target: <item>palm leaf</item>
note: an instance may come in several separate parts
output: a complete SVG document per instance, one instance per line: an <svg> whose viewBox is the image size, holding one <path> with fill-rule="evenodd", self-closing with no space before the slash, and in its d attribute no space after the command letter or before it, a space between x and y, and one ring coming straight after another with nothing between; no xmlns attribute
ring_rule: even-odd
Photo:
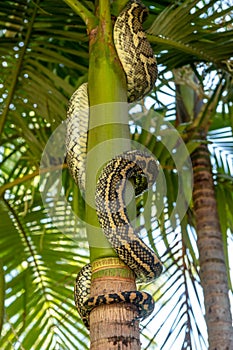
<svg viewBox="0 0 233 350"><path fill-rule="evenodd" d="M30 208L25 216L17 216L22 211L23 203L12 207L8 200L7 206L2 206L1 216L5 217L5 221L1 221L1 230L0 243L3 248L1 258L5 267L6 284L5 291L5 316L8 326L3 328L1 344L9 344L6 349L11 348L19 341L24 348L40 349L42 344L45 349L50 335L53 345L59 339L71 348L76 346L81 349L87 349L86 344L81 338L86 336L86 331L79 323L72 298L75 275L86 260L86 250L77 246L77 239L74 239L75 235L70 228L69 221L63 203L57 204L59 210L54 222L58 222L59 230L49 220L45 220L40 201L34 201L34 206ZM80 249L79 261L73 259ZM67 219L59 223L60 214ZM7 215L10 211L11 218ZM76 323L76 331L74 326Z"/></svg>
<svg viewBox="0 0 233 350"><path fill-rule="evenodd" d="M71 10L62 2L52 10L52 5L50 1L39 5L39 2L35 3L31 1L23 4L19 1L14 2L14 6L6 1L0 5L1 20L0 24L2 30L6 31L5 36L1 38L1 46L0 51L4 68L2 78L1 78L4 88L5 98L1 123L1 131L6 120L9 122L13 117L15 123L15 116L21 122L21 126L24 127L24 120L21 114L26 111L33 111L37 114L41 115L48 121L57 123L64 119L67 101L67 97L73 92L72 84L75 84L79 76L85 74L88 65L87 42L85 27L79 18L75 19L71 18ZM69 69L69 74L73 78L64 79ZM63 76L59 76L57 73L62 71ZM25 124L24 131L28 128ZM79 48L82 48L82 52L80 53Z"/></svg>
<svg viewBox="0 0 233 350"><path fill-rule="evenodd" d="M232 50L233 46L232 39L232 28L231 26L232 20L231 16L233 7L227 6L216 12L217 5L215 1L211 1L207 4L200 5L199 0L191 1L187 0L178 6L176 3L165 8L155 19L151 26L147 31L149 35L148 37L152 44L155 44L155 51L158 52L158 59L166 66L170 68L183 66L192 62L211 62L220 68L230 72L230 59L232 55ZM223 31L223 22L226 28Z"/></svg>

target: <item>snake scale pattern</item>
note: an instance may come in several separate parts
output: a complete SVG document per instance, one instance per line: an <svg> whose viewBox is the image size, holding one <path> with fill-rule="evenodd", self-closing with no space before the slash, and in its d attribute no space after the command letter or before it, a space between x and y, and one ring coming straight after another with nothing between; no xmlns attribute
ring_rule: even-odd
<svg viewBox="0 0 233 350"><path fill-rule="evenodd" d="M134 272L139 282L148 282L158 277L162 271L162 264L153 251L139 238L128 217L124 200L126 183L130 178L134 184L136 196L151 187L155 181L158 173L158 167L153 155L137 150L131 150L115 157L104 167L97 182L96 191L96 208L99 221L104 233L121 260ZM142 24L148 14L148 10L140 0L131 0L116 19L113 31L114 45L126 75L128 92L128 102L133 102L145 96L154 86L157 76L157 66L152 49L143 30ZM81 189L85 191L85 175L88 120L89 115L88 110L88 86L86 82L76 90L69 101L67 112L67 131L66 142L68 167L72 176ZM91 310L100 304L129 303L137 306L138 312L138 317L144 319L153 311L154 305L153 299L148 293L140 291L124 291L90 297L91 275L91 264L83 266L77 277L75 287L75 303L78 311L85 325L89 329L89 318Z"/></svg>

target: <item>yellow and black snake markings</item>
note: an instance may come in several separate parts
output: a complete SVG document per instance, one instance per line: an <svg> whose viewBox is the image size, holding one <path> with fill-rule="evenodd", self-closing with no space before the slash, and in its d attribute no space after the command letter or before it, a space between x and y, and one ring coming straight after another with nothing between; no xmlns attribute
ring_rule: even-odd
<svg viewBox="0 0 233 350"><path fill-rule="evenodd" d="M160 275L162 267L160 262L155 254L137 235L133 227L127 214L125 202L125 192L128 179L145 176L147 180L147 188L151 187L155 181L158 173L158 166L153 156L149 154L135 150L126 152L112 159L104 168L99 177L96 188L96 209L100 224L108 240L117 253L120 259L124 261L134 272L138 280L146 282L154 279ZM135 192L137 195L141 194L142 189L139 181L135 181Z"/></svg>
<svg viewBox="0 0 233 350"><path fill-rule="evenodd" d="M86 264L81 270L77 276L74 291L74 297L77 310L82 319L83 322L86 327L89 328L89 316L91 311L90 308L86 308L84 305L87 300L88 300L90 296L91 280L91 275L92 273L90 264Z"/></svg>
<svg viewBox="0 0 233 350"><path fill-rule="evenodd" d="M120 259L133 270L139 282L147 282L156 278L162 273L162 264L156 255L138 236L130 222L126 209L125 198L126 181L131 179L135 186L135 195L138 195L152 186L156 179L158 172L158 166L153 156L144 152L133 150L124 153L112 159L103 169L97 183L96 192L96 208L100 225L113 248L117 253ZM128 90L128 101L133 102L143 97L150 92L154 85L157 77L157 64L151 47L143 30L142 24L148 13L147 8L138 0L128 2L126 7L117 18L114 27L113 34L116 50L126 75ZM88 125L88 87L86 82L76 90L70 100L67 111L67 135L66 139L67 157L67 163L72 176L81 189L85 191L86 149ZM99 305L118 303L128 303L136 305L138 309L139 318L145 318L153 311L154 305L153 299L148 293L136 291L127 291L101 295L90 297L91 275L91 265L89 264L82 268L76 279L75 290L75 301L77 309L85 325L89 328L89 316L92 309Z"/></svg>
<svg viewBox="0 0 233 350"><path fill-rule="evenodd" d="M84 302L84 306L87 310L91 311L96 307L102 305L108 305L118 303L126 303L131 304L136 306L138 310L138 319L143 319L149 316L153 312L154 306L154 301L151 295L145 292L133 291L124 291L122 292L112 293L95 296L90 298ZM88 323L87 326L88 328Z"/></svg>
<svg viewBox="0 0 233 350"><path fill-rule="evenodd" d="M66 144L67 152L66 158L68 167L71 174L74 179L75 183L83 190L85 190L85 178L86 156L87 135L89 115L89 109L87 87L87 83L84 83L74 92L70 99L67 110L67 114L68 118L67 123Z"/></svg>
<svg viewBox="0 0 233 350"><path fill-rule="evenodd" d="M126 74L128 93L128 101L133 102L144 97L148 93L149 93L154 86L157 76L157 63L152 49L146 37L146 35L143 29L142 24L145 20L148 14L148 10L141 1L129 1L126 7L117 18L115 23L113 35L114 37L114 43L121 63Z"/></svg>
<svg viewBox="0 0 233 350"><path fill-rule="evenodd" d="M90 313L95 307L102 305L109 305L117 303L122 303L131 304L136 306L138 311L138 317L134 321L138 319L143 319L149 316L153 312L154 306L154 301L151 295L143 291L123 291L115 293L111 293L99 295L90 298L91 274L91 265L87 263L82 269L76 280L74 297L75 295L75 302L79 313L85 326L89 329L90 325L89 319ZM81 297L82 301L80 304L80 293L82 294Z"/></svg>

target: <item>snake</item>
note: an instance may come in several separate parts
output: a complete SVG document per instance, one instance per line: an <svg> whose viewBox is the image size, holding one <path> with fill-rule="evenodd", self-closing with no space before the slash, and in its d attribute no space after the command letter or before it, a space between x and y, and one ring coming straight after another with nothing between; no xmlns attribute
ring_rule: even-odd
<svg viewBox="0 0 233 350"><path fill-rule="evenodd" d="M105 235L118 256L134 273L138 282L146 283L155 279L162 273L162 264L157 256L143 241L138 234L141 229L136 229L132 226L126 209L125 194L127 181L132 180L136 197L153 186L158 174L158 165L153 155L142 150L128 150L111 159L102 169L96 185L95 197L96 211L100 225ZM131 0L116 18L113 30L113 38L116 51L126 76L127 86L128 102L134 102L148 94L154 86L157 76L157 65L155 57L142 25L148 14L148 10L140 0ZM69 170L75 182L81 190L85 191L87 137L89 114L88 83L84 83L74 92L69 101L67 109L66 159ZM91 264L87 264L79 272L76 279L74 294L76 306L85 326L89 329L90 325L90 313L96 306L118 303L124 303L136 305L138 312L138 319L143 319L149 316L154 308L154 302L152 297L149 293L142 291L124 291L93 296L90 296L92 268Z"/></svg>

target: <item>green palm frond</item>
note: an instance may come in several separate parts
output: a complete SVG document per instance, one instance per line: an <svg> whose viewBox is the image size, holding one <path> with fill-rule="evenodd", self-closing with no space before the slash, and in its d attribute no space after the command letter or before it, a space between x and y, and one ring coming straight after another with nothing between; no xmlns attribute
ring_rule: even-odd
<svg viewBox="0 0 233 350"><path fill-rule="evenodd" d="M5 296L5 325L2 332L1 344L7 349L15 348L18 342L26 349L36 349L56 347L56 343L66 344L70 348L88 349L85 339L87 334L80 322L75 309L72 296L75 277L80 268L86 261L87 250L80 240L72 227L67 210L63 203L57 203L56 212L52 219L45 217L39 197L25 215L19 215L24 209L23 202L16 205L10 200L1 206L1 228L0 242L1 248L1 259L5 267L4 272L6 277ZM79 261L73 258L79 256Z"/></svg>
<svg viewBox="0 0 233 350"><path fill-rule="evenodd" d="M216 164L216 170L218 174L233 175L232 163L233 145L233 137L232 130L230 127L227 127L216 130L213 130L208 133L208 138L210 142L210 146L212 150L212 154L215 160Z"/></svg>
<svg viewBox="0 0 233 350"><path fill-rule="evenodd" d="M13 119L15 123L19 122L23 128L24 124L22 114L26 111L33 111L41 116L48 122L58 125L65 116L67 99L73 91L79 77L86 74L88 65L88 40L85 26L79 18L74 16L71 10L62 1L55 8L49 0L43 3L30 1L23 4L19 1L14 2L14 6L10 1L3 1L0 6L1 21L0 26L2 33L0 40L0 51L2 59L2 73L1 78L3 107L0 130L2 130L5 122Z"/></svg>
<svg viewBox="0 0 233 350"><path fill-rule="evenodd" d="M233 204L233 161L232 163L233 155L233 137L232 130L229 126L224 128L212 129L208 134L208 139L210 143L209 147L213 161L215 184L216 197L217 199L219 220L223 237L224 251L228 274L229 289L233 290L230 274L230 264L231 254L229 250L228 243L233 231L233 217L231 208Z"/></svg>
<svg viewBox="0 0 233 350"><path fill-rule="evenodd" d="M145 333L144 343L147 344L143 349L172 349L178 342L180 349L186 348L187 344L192 344L193 349L207 349L207 331L203 314L204 312L203 295L199 277L199 269L198 252L196 242L196 234L194 229L188 225L188 217L184 218L179 226L174 230L169 222L168 215L160 223L160 227L153 231L154 241L164 266L164 272L161 278L147 286L147 290L154 295L156 301L155 310L151 317L143 322L143 337ZM167 245L161 237L161 230L166 234Z"/></svg>
<svg viewBox="0 0 233 350"><path fill-rule="evenodd" d="M233 7L226 3L224 8L223 3L217 2L213 0L207 3L201 3L197 0L193 1L186 0L178 6L177 3L173 3L158 14L151 26L147 31L149 40L154 44L155 50L158 54L158 60L170 69L175 67L179 67L194 62L211 62L217 67L232 73L231 66L232 52L233 46L232 35L233 31L232 26L232 11Z"/></svg>

